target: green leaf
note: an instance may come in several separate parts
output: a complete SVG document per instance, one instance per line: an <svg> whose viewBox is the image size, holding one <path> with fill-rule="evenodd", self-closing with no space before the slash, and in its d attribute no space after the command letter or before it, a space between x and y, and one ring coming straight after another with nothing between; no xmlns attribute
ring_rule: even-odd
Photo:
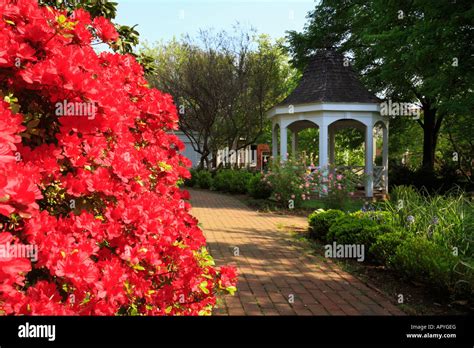
<svg viewBox="0 0 474 348"><path fill-rule="evenodd" d="M230 286L226 288L227 293L228 292L232 295L234 295L237 290L238 289L234 286Z"/></svg>
<svg viewBox="0 0 474 348"><path fill-rule="evenodd" d="M146 269L145 268L139 264L135 264L137 265L133 265L132 269L133 267L133 269L142 271Z"/></svg>
<svg viewBox="0 0 474 348"><path fill-rule="evenodd" d="M200 289L204 292L202 293L209 294L210 292L208 288L207 289L208 283L207 281L204 281L199 285Z"/></svg>

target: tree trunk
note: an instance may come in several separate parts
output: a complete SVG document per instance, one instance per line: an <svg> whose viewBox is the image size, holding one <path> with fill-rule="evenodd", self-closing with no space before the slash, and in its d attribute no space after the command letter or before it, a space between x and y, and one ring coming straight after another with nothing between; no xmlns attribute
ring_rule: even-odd
<svg viewBox="0 0 474 348"><path fill-rule="evenodd" d="M209 165L208 167L209 159L208 161L209 151L204 151L201 155L200 161L198 167L200 169L208 169Z"/></svg>

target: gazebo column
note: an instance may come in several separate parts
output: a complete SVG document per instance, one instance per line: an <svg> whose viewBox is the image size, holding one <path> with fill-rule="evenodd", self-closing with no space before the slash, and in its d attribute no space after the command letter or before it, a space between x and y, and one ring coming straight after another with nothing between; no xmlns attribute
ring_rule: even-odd
<svg viewBox="0 0 474 348"><path fill-rule="evenodd" d="M272 155L273 159L276 159L278 155L278 135L275 129L277 124L273 124L272 129Z"/></svg>
<svg viewBox="0 0 474 348"><path fill-rule="evenodd" d="M373 189L374 185L373 178L373 153L374 155L373 146L373 122L369 122L366 126L365 143L365 173L366 177L365 190L366 197L373 197Z"/></svg>
<svg viewBox="0 0 474 348"><path fill-rule="evenodd" d="M323 167L327 167L328 163L328 125L323 121L319 126L319 166L321 170Z"/></svg>
<svg viewBox="0 0 474 348"><path fill-rule="evenodd" d="M297 145L298 141L298 133L297 131L293 131L292 134L292 156L296 156Z"/></svg>
<svg viewBox="0 0 474 348"><path fill-rule="evenodd" d="M328 129L329 135L329 163L331 166L335 166L335 130L333 127L329 127L329 131Z"/></svg>
<svg viewBox="0 0 474 348"><path fill-rule="evenodd" d="M323 121L319 124L319 168L323 175L323 179L327 179L328 173L327 167L328 165L328 125L326 121L323 116ZM320 195L326 196L328 192L328 188L327 184L323 183L321 187Z"/></svg>
<svg viewBox="0 0 474 348"><path fill-rule="evenodd" d="M384 175L384 181L383 179L384 185L384 189L385 193L388 193L388 145L389 135L388 122L384 124L383 131L383 141L382 160L382 164L384 168L383 177Z"/></svg>
<svg viewBox="0 0 474 348"><path fill-rule="evenodd" d="M287 151L288 153L287 144L287 125L282 122L280 125L280 155L281 161L286 161L287 159Z"/></svg>

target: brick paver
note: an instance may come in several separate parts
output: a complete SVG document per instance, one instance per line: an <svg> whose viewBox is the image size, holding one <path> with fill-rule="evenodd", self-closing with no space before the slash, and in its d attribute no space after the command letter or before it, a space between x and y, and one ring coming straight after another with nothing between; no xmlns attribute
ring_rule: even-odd
<svg viewBox="0 0 474 348"><path fill-rule="evenodd" d="M215 315L392 315L404 313L385 297L367 286L349 273L343 271L330 260L309 255L296 245L289 233L284 231L281 227L307 228L306 218L255 212L248 208L241 202L231 196L200 190L190 190L193 215L198 219L206 237L209 249L215 260L217 265L232 264L236 266L239 273L238 292L233 296L226 296L222 303L215 311Z"/></svg>

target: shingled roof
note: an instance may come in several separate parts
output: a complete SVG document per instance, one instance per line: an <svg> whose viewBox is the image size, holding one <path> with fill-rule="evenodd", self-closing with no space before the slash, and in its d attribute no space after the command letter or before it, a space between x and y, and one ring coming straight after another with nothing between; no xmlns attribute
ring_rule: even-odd
<svg viewBox="0 0 474 348"><path fill-rule="evenodd" d="M311 57L309 62L298 85L288 97L278 105L290 105L323 102L369 103L378 103L381 101L363 86L354 70L349 66L344 66L344 56L331 49L319 50L315 56Z"/></svg>

